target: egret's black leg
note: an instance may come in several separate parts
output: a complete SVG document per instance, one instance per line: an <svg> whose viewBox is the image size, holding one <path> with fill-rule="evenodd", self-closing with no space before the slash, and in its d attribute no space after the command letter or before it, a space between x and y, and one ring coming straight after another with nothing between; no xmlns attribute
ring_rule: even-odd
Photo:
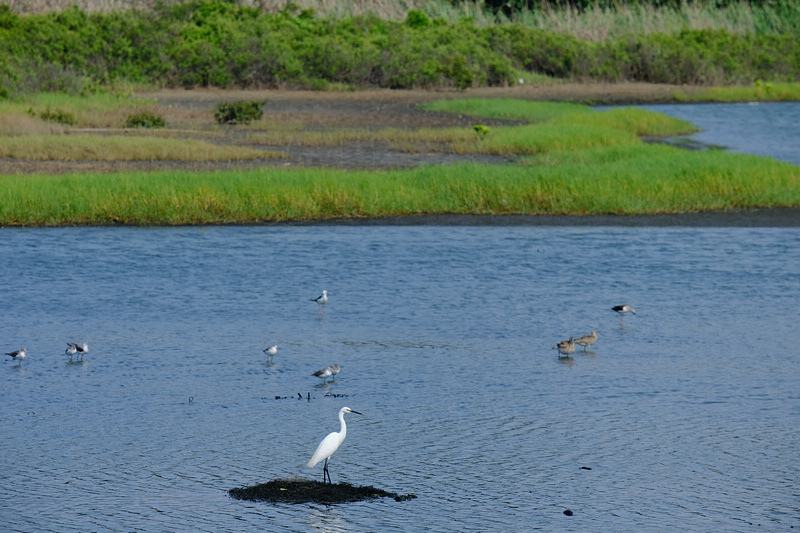
<svg viewBox="0 0 800 533"><path fill-rule="evenodd" d="M332 484L332 483L328 469L328 460L326 457L323 470L323 483L325 483L325 479L327 475L327 478L328 482Z"/></svg>

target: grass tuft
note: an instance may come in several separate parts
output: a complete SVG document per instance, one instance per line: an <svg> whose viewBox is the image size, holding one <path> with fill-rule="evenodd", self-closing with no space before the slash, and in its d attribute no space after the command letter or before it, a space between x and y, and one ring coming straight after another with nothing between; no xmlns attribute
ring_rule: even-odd
<svg viewBox="0 0 800 533"><path fill-rule="evenodd" d="M79 135L55 136L26 135L0 139L0 157L8 157L38 160L89 161L147 161L170 160L195 161L222 161L282 157L281 155L254 149L234 146L219 146L204 141L194 140L160 139L143 137Z"/></svg>

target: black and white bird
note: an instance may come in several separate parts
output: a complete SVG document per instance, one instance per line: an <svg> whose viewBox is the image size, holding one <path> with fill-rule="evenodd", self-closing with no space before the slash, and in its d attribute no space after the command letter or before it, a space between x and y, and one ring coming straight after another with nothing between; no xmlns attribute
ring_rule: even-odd
<svg viewBox="0 0 800 533"><path fill-rule="evenodd" d="M20 367L22 362L27 356L27 352L26 348L24 348L11 352L5 353L13 359L19 362Z"/></svg>
<svg viewBox="0 0 800 533"><path fill-rule="evenodd" d="M88 343L81 343L83 344L75 343L67 343L68 347L65 351L65 354L69 355L71 360L71 357L77 353L80 354L80 360L82 360L84 354L89 351Z"/></svg>
<svg viewBox="0 0 800 533"><path fill-rule="evenodd" d="M269 347L264 349L263 352L272 359L273 356L276 355L278 347L277 345L273 345Z"/></svg>
<svg viewBox="0 0 800 533"><path fill-rule="evenodd" d="M636 315L636 311L628 305L624 304L625 305L619 305L612 307L612 310L618 313L620 318L620 326L624 325L623 324L623 315L629 312Z"/></svg>
<svg viewBox="0 0 800 533"><path fill-rule="evenodd" d="M324 307L328 300L327 290L323 290L320 296L311 300L318 303L319 305L318 313L321 318L324 314Z"/></svg>

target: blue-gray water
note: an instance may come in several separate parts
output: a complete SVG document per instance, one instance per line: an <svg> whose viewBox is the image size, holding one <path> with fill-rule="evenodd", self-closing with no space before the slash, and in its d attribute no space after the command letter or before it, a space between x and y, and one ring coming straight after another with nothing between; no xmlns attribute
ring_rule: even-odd
<svg viewBox="0 0 800 533"><path fill-rule="evenodd" d="M800 102L780 102L778 103L728 103L644 105L639 107L685 120L695 125L703 131L687 137L691 140L703 144L723 147L729 151L770 157L800 165Z"/></svg>
<svg viewBox="0 0 800 533"><path fill-rule="evenodd" d="M800 230L774 228L365 227L223 227L158 229L90 228L0 231L4 260L0 267L1 337L3 352L26 346L30 355L20 368L6 356L0 392L0 528L4 531L615 531L785 531L800 528L800 494L797 459L800 454L800 354L796 346L800 293ZM338 428L337 412L344 404L365 414L348 416L348 437L329 465L333 479L419 496L403 503L388 499L336 506L253 503L229 499L226 490L290 475L321 479L321 464L312 471L304 467L321 438ZM594 330L600 333L592 352L560 360L552 347L560 340ZM343 366L337 381L323 388L311 372L335 362ZM90 350L82 364L68 364L67 341L89 342ZM314 299L325 288L331 296L323 319L318 318ZM612 306L623 302L635 307L621 328ZM281 349L270 366L261 350L274 342Z"/></svg>

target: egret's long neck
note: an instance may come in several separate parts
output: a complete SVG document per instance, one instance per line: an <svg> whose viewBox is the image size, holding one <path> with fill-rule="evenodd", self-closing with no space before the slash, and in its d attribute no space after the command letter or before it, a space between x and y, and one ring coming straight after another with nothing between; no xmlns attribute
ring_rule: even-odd
<svg viewBox="0 0 800 533"><path fill-rule="evenodd" d="M344 416L345 413L341 410L339 414L340 426L340 440L344 440L346 433L347 430L345 421Z"/></svg>

